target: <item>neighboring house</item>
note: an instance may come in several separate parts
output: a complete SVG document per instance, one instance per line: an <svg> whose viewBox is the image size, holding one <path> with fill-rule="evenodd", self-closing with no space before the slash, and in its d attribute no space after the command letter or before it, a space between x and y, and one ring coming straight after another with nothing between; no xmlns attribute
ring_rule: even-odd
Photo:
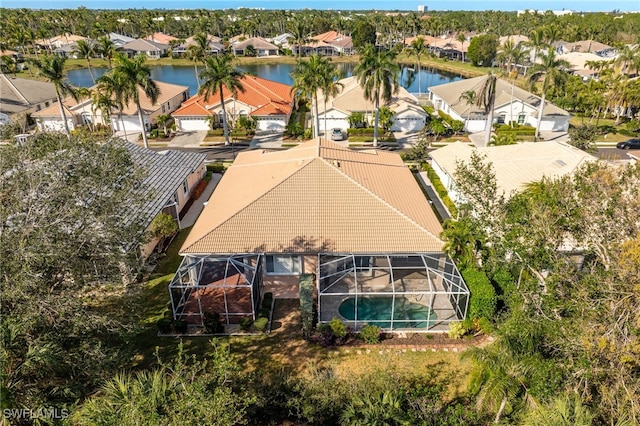
<svg viewBox="0 0 640 426"><path fill-rule="evenodd" d="M326 112L324 95L320 91L318 102L320 130L338 128L345 130L349 128L349 116L356 111L364 114L367 121L373 124L374 114L374 103L365 98L364 91L358 82L356 77L352 76L339 81L344 87L336 97L326 99ZM379 105L389 107L394 113L391 131L419 131L425 126L428 115L420 105L417 99L404 88L399 86L398 94L394 95L388 103Z"/></svg>
<svg viewBox="0 0 640 426"><path fill-rule="evenodd" d="M442 111L453 118L464 122L466 132L477 132L485 130L487 118L484 109L473 104L469 105L459 97L466 91L474 91L478 92L485 80L485 76L461 80L451 83L429 87L429 98L436 111ZM496 85L496 93L494 111L494 120L500 123L508 123L512 121L522 125L529 125L536 128L541 98L502 79L498 79ZM569 126L570 114L546 100L540 127L540 131L567 132Z"/></svg>
<svg viewBox="0 0 640 426"><path fill-rule="evenodd" d="M350 54L354 52L352 38L349 36L333 31L329 31L312 37L309 42L302 46L301 51L301 56L307 56L313 54L324 56L333 56L345 54ZM301 48L295 44L291 49L296 56Z"/></svg>
<svg viewBox="0 0 640 426"><path fill-rule="evenodd" d="M181 103L188 98L189 90L188 86L181 86L155 81L161 91L157 101L154 105L139 87L138 90L146 131L156 124L156 120L159 115L171 113L180 107ZM107 126L100 110L94 110L91 99L87 98L76 101L72 97L68 97L63 100L65 112L70 131L81 125L101 124ZM111 126L114 131L139 132L143 131L140 125L135 102L129 102L123 109L121 118L119 115L120 111L115 109L111 111ZM61 131L65 129L57 103L32 115L40 130L52 130Z"/></svg>
<svg viewBox="0 0 640 426"><path fill-rule="evenodd" d="M56 94L54 85L50 83L8 76L0 73L0 124L7 124L17 114L31 114L49 107L54 104L57 108L56 99Z"/></svg>
<svg viewBox="0 0 640 426"><path fill-rule="evenodd" d="M224 52L224 46L221 42L221 38L210 35L207 35L208 43L208 53L214 55L218 55ZM174 56L183 56L187 53L189 46L196 45L196 43L193 36L186 39L185 42L177 46L171 51Z"/></svg>
<svg viewBox="0 0 640 426"><path fill-rule="evenodd" d="M289 33L284 33L276 36L272 38L266 40L268 41L282 47L286 48L290 48L290 39L294 38L293 34Z"/></svg>
<svg viewBox="0 0 640 426"><path fill-rule="evenodd" d="M255 56L261 57L268 56L279 56L279 50L278 46L261 37L253 37L245 40L234 43L232 47L234 54L238 56L246 56L252 53L247 51L248 46L253 46Z"/></svg>
<svg viewBox="0 0 640 426"><path fill-rule="evenodd" d="M116 48L120 48L124 46L126 44L135 40L135 38L120 34L112 32L108 34L109 39L113 42Z"/></svg>
<svg viewBox="0 0 640 426"><path fill-rule="evenodd" d="M237 90L237 98L225 88L223 94L227 116L233 122L242 115L247 115L253 117L257 120L257 130L279 132L283 131L289 120L293 107L294 97L291 86L254 76L245 75L240 79L245 91ZM183 131L206 130L222 125L223 118L219 92L206 99L199 95L194 96L182 104L181 108L172 114L179 128Z"/></svg>
<svg viewBox="0 0 640 426"><path fill-rule="evenodd" d="M157 32L145 37L145 40L153 41L153 42L161 44L168 45L173 41L177 41L179 39L175 37L161 32Z"/></svg>
<svg viewBox="0 0 640 426"><path fill-rule="evenodd" d="M492 168L495 174L498 192L508 197L523 190L526 184L540 180L545 176L550 178L559 177L572 173L584 163L597 160L595 157L579 149L564 143L555 141L547 142L527 142L510 145L477 148L471 145L457 142L431 152L432 166L446 188L451 199L457 204L463 203L464 195L458 192L455 182L455 173L458 162L468 162L474 151L485 157L484 161L492 164Z"/></svg>
<svg viewBox="0 0 640 426"><path fill-rule="evenodd" d="M561 46L561 52L559 53L565 54L573 52L592 53L603 58L614 58L616 54L616 49L608 45L592 40L583 40L570 43L566 43Z"/></svg>
<svg viewBox="0 0 640 426"><path fill-rule="evenodd" d="M510 41L516 46L521 44L525 44L529 42L529 38L527 36L516 34L512 34L514 35L511 35L499 37L499 45L502 46L508 41Z"/></svg>
<svg viewBox="0 0 640 426"><path fill-rule="evenodd" d="M463 42L458 41L454 36L447 38L442 38L435 40L431 43L429 43L429 51L433 54L439 57L447 57L448 59L460 61L467 58L467 53L470 42L467 40Z"/></svg>
<svg viewBox="0 0 640 426"><path fill-rule="evenodd" d="M166 55L169 48L168 44L164 44L149 40L137 39L123 45L120 49L124 52L129 56L135 56L138 54L142 53L150 58L154 58L156 59Z"/></svg>
<svg viewBox="0 0 640 426"><path fill-rule="evenodd" d="M146 195L145 203L132 211L125 212L130 216L142 221L144 228L149 230L154 218L161 213L171 215L177 222L181 229L180 214L187 204L193 190L204 176L206 172L205 160L207 154L173 150L155 151L127 142L127 146L134 162L144 168L148 173L142 185ZM153 238L141 247L141 252L143 259L148 258L162 238Z"/></svg>
<svg viewBox="0 0 640 426"><path fill-rule="evenodd" d="M570 65L570 72L581 77L585 80L590 79L598 79L600 76L600 70L595 67L589 67L588 63L595 63L602 62L607 63L614 60L614 57L602 57L592 53L572 52L556 56L558 60L566 60Z"/></svg>
<svg viewBox="0 0 640 426"><path fill-rule="evenodd" d="M44 48L48 49L52 51L60 48L65 45L76 43L80 40L86 40L87 38L82 36L67 33L46 39L35 40L35 44Z"/></svg>
<svg viewBox="0 0 640 426"><path fill-rule="evenodd" d="M17 61L23 57L22 53L11 50L0 50L0 57L4 56L8 56L12 58Z"/></svg>
<svg viewBox="0 0 640 426"><path fill-rule="evenodd" d="M78 59L78 57L76 51L77 47L77 43L73 41L73 43L61 45L61 46L54 49L53 48L53 53L60 56L72 59Z"/></svg>
<svg viewBox="0 0 640 426"><path fill-rule="evenodd" d="M428 35L416 35L418 36L406 37L404 40L404 44L408 47L412 46L411 45L416 39L421 38L423 39L425 43L429 45L435 42L440 40L439 38Z"/></svg>
<svg viewBox="0 0 640 426"><path fill-rule="evenodd" d="M225 325L236 324L243 318L256 319L263 292L271 292L275 298L305 298L309 302L315 301L319 323L327 323L337 317L356 331L367 324L375 324L386 330L409 329L413 331L447 331L451 322L465 319L469 292L455 265L442 250L444 243L439 238L442 228L411 172L396 153L374 150L354 151L323 139L318 138L286 151L253 150L240 153L231 167L225 173L181 248L182 263L169 286L174 318L201 325L206 313L217 312ZM304 287L309 293L302 292L301 279L311 279L314 288Z"/></svg>

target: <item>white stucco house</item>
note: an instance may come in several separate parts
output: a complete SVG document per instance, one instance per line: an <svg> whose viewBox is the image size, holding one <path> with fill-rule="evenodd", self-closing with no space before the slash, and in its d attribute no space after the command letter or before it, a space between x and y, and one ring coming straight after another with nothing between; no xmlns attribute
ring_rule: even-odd
<svg viewBox="0 0 640 426"><path fill-rule="evenodd" d="M349 127L348 117L355 112L363 112L367 121L373 122L374 116L374 103L365 98L364 91L358 82L356 77L349 77L338 81L343 85L341 92L335 97L326 98L326 111L325 107L325 99L321 91L318 96L320 130L338 128L346 131ZM425 125L428 115L419 104L418 100L401 86L398 92L386 105L381 101L380 106L387 106L394 112L392 131L412 132L421 130Z"/></svg>
<svg viewBox="0 0 640 426"><path fill-rule="evenodd" d="M429 88L429 98L436 111L441 111L465 123L464 129L469 132L480 132L486 129L487 116L482 108L472 104L468 104L460 98L464 92L469 91L479 92L487 76L481 76L474 78L461 80L451 83L435 86ZM538 116L541 98L502 79L498 79L496 83L496 94L494 110L494 122L504 123L515 122L521 125L529 125L536 128L539 118ZM552 104L546 100L540 126L540 131L559 132L564 132L568 131L571 115L566 111Z"/></svg>
<svg viewBox="0 0 640 426"><path fill-rule="evenodd" d="M93 107L91 98L85 98L77 100L69 97L62 100L69 129L73 130L78 126L95 124L110 125L115 132L124 131L130 133L141 132L142 130L137 113L137 108L134 102L127 103L121 112L114 108L110 113L110 123L106 123L106 117L102 116L102 111ZM177 109L189 97L189 88L185 86L175 85L159 81L155 81L161 91L156 103L152 103L142 90L138 88L144 123L147 131L157 123L157 116L165 114L170 114ZM64 131L64 126L58 103L32 114L40 130Z"/></svg>
<svg viewBox="0 0 640 426"><path fill-rule="evenodd" d="M294 97L291 86L251 75L243 75L240 80L245 91L238 90L236 97L224 87L223 92L223 97L228 120L235 122L240 116L245 115L256 118L257 124L257 131L280 132L284 131L290 117L293 107ZM172 114L180 130L185 131L208 130L214 127L220 127L224 120L219 92L207 98L197 94L184 102L182 106Z"/></svg>

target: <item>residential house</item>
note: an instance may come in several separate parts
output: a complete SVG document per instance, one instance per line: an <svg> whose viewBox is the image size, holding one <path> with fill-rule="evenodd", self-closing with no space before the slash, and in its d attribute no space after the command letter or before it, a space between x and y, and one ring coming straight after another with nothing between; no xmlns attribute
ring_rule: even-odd
<svg viewBox="0 0 640 426"><path fill-rule="evenodd" d="M135 40L135 38L120 34L112 32L108 34L109 39L112 41L117 49L121 48L126 44Z"/></svg>
<svg viewBox="0 0 640 426"><path fill-rule="evenodd" d="M604 63L607 64L616 58L610 57L602 57L592 53L580 52L571 52L562 55L558 55L557 59L565 60L570 64L570 68L569 72L573 74L581 77L585 80L592 79L599 79L601 69L600 69L592 64Z"/></svg>
<svg viewBox="0 0 640 426"><path fill-rule="evenodd" d="M526 36L518 34L513 34L511 35L503 36L499 37L499 45L502 46L508 41L512 42L515 46L522 44L524 45L525 44L529 42L529 38Z"/></svg>
<svg viewBox="0 0 640 426"><path fill-rule="evenodd" d="M254 76L244 75L240 81L245 91L238 90L236 97L224 87L223 92L223 97L228 118L232 123L243 114L257 119L257 130L279 132L283 131L289 120L293 107L294 97L291 86ZM180 108L172 114L179 129L183 131L206 130L214 126L222 126L223 118L219 92L206 99L200 95L194 96L182 104Z"/></svg>
<svg viewBox="0 0 640 426"><path fill-rule="evenodd" d="M561 54L565 54L573 52L592 53L603 58L613 58L616 54L616 49L608 45L592 40L582 40L570 43L566 43L561 46Z"/></svg>
<svg viewBox="0 0 640 426"><path fill-rule="evenodd" d="M146 37L145 40L146 40L161 44L168 45L172 42L175 42L179 40L178 38L170 35L165 34L161 32L156 32Z"/></svg>
<svg viewBox="0 0 640 426"><path fill-rule="evenodd" d="M166 55L169 48L168 44L163 44L151 40L137 39L122 45L121 50L129 56L135 56L141 53L151 58L157 59Z"/></svg>
<svg viewBox="0 0 640 426"><path fill-rule="evenodd" d="M60 48L63 46L72 44L76 43L80 40L86 40L86 37L81 36L67 33L59 35L46 39L40 39L35 41L35 44L41 47L52 51Z"/></svg>
<svg viewBox="0 0 640 426"><path fill-rule="evenodd" d="M419 38L422 38L427 45L433 44L435 42L440 40L440 38L431 36L429 35L416 35L418 36L406 37L404 40L404 44L408 47L410 47L415 40Z"/></svg>
<svg viewBox="0 0 640 426"><path fill-rule="evenodd" d="M20 118L21 122L26 121L26 114L31 114L47 108L56 103L56 93L54 85L51 83L8 76L0 73L0 124L7 124L12 118L16 118L24 114L25 116Z"/></svg>
<svg viewBox="0 0 640 426"><path fill-rule="evenodd" d="M365 98L363 89L358 82L356 77L352 76L338 81L344 86L341 92L335 97L326 98L326 107L324 95L320 92L318 101L319 109L320 130L338 128L345 130L349 128L349 116L356 111L364 114L367 121L372 123L374 115L374 103ZM388 103L379 105L389 107L394 114L392 119L393 123L391 127L391 131L419 131L425 126L428 115L420 105L417 99L404 88L400 86L398 93L394 95Z"/></svg>
<svg viewBox="0 0 640 426"><path fill-rule="evenodd" d="M481 76L440 85L429 87L429 98L436 111L441 111L449 115L453 118L465 122L465 131L472 132L483 131L486 127L487 118L484 109L473 104L468 104L460 98L462 93L469 91L479 91L487 77ZM537 126L541 98L502 79L498 79L496 85L496 92L494 108L494 120L499 123L515 122L521 125ZM554 105L546 100L540 126L540 131L567 132L571 115L566 111Z"/></svg>
<svg viewBox="0 0 640 426"><path fill-rule="evenodd" d="M7 49L5 50L0 49L0 57L4 56L8 56L17 61L23 57L22 53Z"/></svg>
<svg viewBox="0 0 640 426"><path fill-rule="evenodd" d="M274 44L261 37L252 37L243 41L239 41L232 44L233 53L237 56L245 56L254 55L258 57L271 56L279 56L279 48ZM251 47L253 48L253 52L251 52Z"/></svg>
<svg viewBox="0 0 640 426"><path fill-rule="evenodd" d="M467 58L467 53L470 42L467 39L463 42L459 41L454 37L453 36L446 38L440 38L429 44L429 51L433 54L439 57L446 57L451 60L460 61Z"/></svg>
<svg viewBox="0 0 640 426"><path fill-rule="evenodd" d="M147 196L143 204L126 212L128 216L141 220L145 229L149 230L155 217L162 213L172 216L182 229L180 218L191 197L193 190L203 178L206 172L205 160L207 154L175 150L155 151L130 143L125 142L134 162L146 170L148 174L141 186ZM143 259L147 259L162 239L158 236L148 241L140 248Z"/></svg>
<svg viewBox="0 0 640 426"><path fill-rule="evenodd" d="M294 37L293 34L286 32L288 33L283 33L276 36L266 40L284 48L290 48L290 39Z"/></svg>
<svg viewBox="0 0 640 426"><path fill-rule="evenodd" d="M189 98L189 87L155 81L161 91L155 104L144 93L140 87L138 93L146 130L157 124L157 116L164 114L169 114L179 108L182 102ZM73 131L77 126L97 124L108 125L100 110L93 107L91 98L75 100L69 96L63 100L64 107L69 129ZM131 133L142 131L139 121L136 104L131 100L121 111L114 109L110 112L110 124L113 130ZM64 129L64 125L61 116L59 105L53 105L32 115L40 130L53 130L60 131Z"/></svg>
<svg viewBox="0 0 640 426"><path fill-rule="evenodd" d="M352 38L348 36L335 31L330 31L311 37L310 41L301 47L296 45L292 46L292 50L295 55L298 55L298 51L301 50L301 56L307 56L313 54L324 56L334 56L354 53Z"/></svg>
<svg viewBox="0 0 640 426"><path fill-rule="evenodd" d="M538 181L545 177L554 178L573 173L577 168L588 162L597 160L595 157L579 149L562 142L549 141L547 142L527 142L511 145L483 147L479 148L459 142L453 143L431 152L432 166L447 190L451 199L457 204L464 203L464 194L460 194L456 186L455 179L456 166L460 162L468 162L474 151L483 156L486 162L491 163L495 175L498 191L508 197L523 190L528 183Z"/></svg>
<svg viewBox="0 0 640 426"><path fill-rule="evenodd" d="M243 318L256 319L263 292L271 292L275 298L301 298L306 304L315 302L319 323L327 323L337 317L356 331L367 324L375 324L386 330L447 331L451 322L465 319L469 292L455 265L442 250L443 244L439 237L442 228L411 172L396 153L374 150L354 151L318 137L292 149L281 151L259 150L241 152L222 178L180 250L183 260L169 287L174 318L201 325L205 314L216 311L225 325L236 324Z"/></svg>
<svg viewBox="0 0 640 426"><path fill-rule="evenodd" d="M220 38L211 35L207 35L208 43L208 53L212 55L218 55L224 52L225 49L222 43ZM193 36L191 36L182 43L177 46L171 51L174 56L183 56L187 53L189 46L196 45L196 43Z"/></svg>

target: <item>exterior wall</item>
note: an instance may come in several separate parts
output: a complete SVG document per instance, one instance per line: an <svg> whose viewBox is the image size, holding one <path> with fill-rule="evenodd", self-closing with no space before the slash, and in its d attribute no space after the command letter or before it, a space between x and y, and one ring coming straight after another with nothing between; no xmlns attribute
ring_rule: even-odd
<svg viewBox="0 0 640 426"><path fill-rule="evenodd" d="M447 190L448 194L451 199L456 205L460 205L461 199L460 195L455 187L455 182L451 176L439 166L435 160L431 164L432 167L442 182L442 183Z"/></svg>
<svg viewBox="0 0 640 426"><path fill-rule="evenodd" d="M272 292L275 298L299 298L299 275L268 275L266 272L266 265L263 274L263 292ZM317 255L301 255L301 267L302 273L315 274L317 273L317 263L318 259Z"/></svg>
<svg viewBox="0 0 640 426"><path fill-rule="evenodd" d="M37 117L36 120L37 126L40 131L65 131L63 121L61 118L53 117ZM67 116L67 123L70 131L75 129L75 120L71 117Z"/></svg>

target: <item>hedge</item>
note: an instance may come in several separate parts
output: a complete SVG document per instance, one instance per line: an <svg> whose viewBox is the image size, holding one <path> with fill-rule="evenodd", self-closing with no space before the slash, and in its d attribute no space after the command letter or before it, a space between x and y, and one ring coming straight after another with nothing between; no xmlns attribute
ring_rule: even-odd
<svg viewBox="0 0 640 426"><path fill-rule="evenodd" d="M220 162L216 162L218 163L211 163L206 165L206 169L211 172L214 173L223 173L226 169L227 168L225 164Z"/></svg>
<svg viewBox="0 0 640 426"><path fill-rule="evenodd" d="M457 217L458 213L457 208L455 204L448 195L448 192L442 183L440 179L433 168L427 163L423 163L422 168L426 173L434 188L440 197L443 203L447 208L453 217Z"/></svg>
<svg viewBox="0 0 640 426"><path fill-rule="evenodd" d="M482 271L466 268L461 273L471 293L469 305L469 309L467 317L472 319L479 318L492 319L495 313L497 304L497 299L494 287L491 284L486 274Z"/></svg>

